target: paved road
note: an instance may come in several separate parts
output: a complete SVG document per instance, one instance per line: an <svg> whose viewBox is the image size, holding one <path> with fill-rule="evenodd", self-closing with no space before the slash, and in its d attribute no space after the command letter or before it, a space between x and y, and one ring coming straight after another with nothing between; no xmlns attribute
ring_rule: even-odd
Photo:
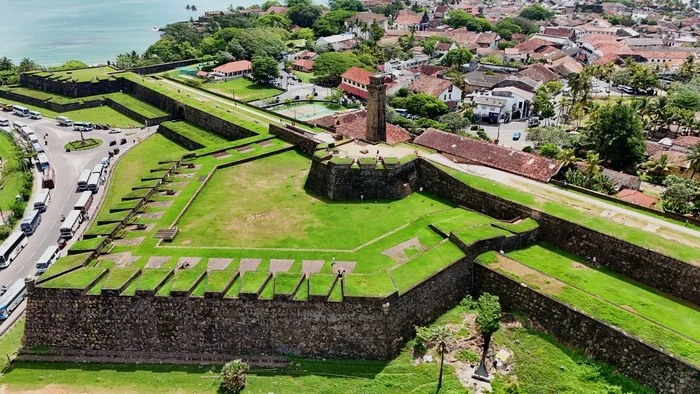
<svg viewBox="0 0 700 394"><path fill-rule="evenodd" d="M49 246L55 245L59 237L60 216L69 214L81 193L76 191L78 174L84 169L92 169L113 148L108 145L109 141L127 137L128 144L120 146L120 156L133 145L133 141L154 131L154 128L143 130L123 130L121 134L108 135L107 131L100 130L84 133L86 137L96 137L105 141L103 145L97 148L83 151L65 152L64 145L79 138L80 134L67 127L61 127L52 119L32 120L24 119L9 115L11 121L18 120L29 125L42 141L48 141L45 150L56 175L56 186L52 191L49 205L36 232L29 238L27 247L20 253L10 266L0 271L0 285L9 285L17 280L36 273L36 261ZM0 334L21 314L21 310L16 310L9 320L0 325ZM31 201L41 187L41 175L34 169L35 183ZM96 202L102 200L106 188L101 188L95 196ZM89 212L91 218L100 205L94 202ZM61 255L80 237L76 235L63 251ZM88 227L87 221L80 227L80 233ZM110 165L107 176L112 174ZM132 132L136 134L128 136L124 134ZM12 130L16 138L19 136ZM15 228L19 230L19 223ZM4 127L5 131L11 130ZM31 209L28 205L27 212Z"/></svg>

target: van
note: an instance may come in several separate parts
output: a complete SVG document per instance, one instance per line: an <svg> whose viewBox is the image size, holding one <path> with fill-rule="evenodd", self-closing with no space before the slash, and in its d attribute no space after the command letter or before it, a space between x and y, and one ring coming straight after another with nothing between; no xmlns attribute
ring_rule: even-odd
<svg viewBox="0 0 700 394"><path fill-rule="evenodd" d="M106 156L102 158L101 163L103 166L105 168L109 167L110 163L110 157L108 156Z"/></svg>
<svg viewBox="0 0 700 394"><path fill-rule="evenodd" d="M29 111L29 118L32 119L38 120L42 118L42 116L40 112L34 111Z"/></svg>
<svg viewBox="0 0 700 394"><path fill-rule="evenodd" d="M64 116L57 116L56 119L60 126L71 126L73 125L73 121L69 118Z"/></svg>
<svg viewBox="0 0 700 394"><path fill-rule="evenodd" d="M8 120L3 118L0 118L0 127L9 127L9 125L10 125Z"/></svg>

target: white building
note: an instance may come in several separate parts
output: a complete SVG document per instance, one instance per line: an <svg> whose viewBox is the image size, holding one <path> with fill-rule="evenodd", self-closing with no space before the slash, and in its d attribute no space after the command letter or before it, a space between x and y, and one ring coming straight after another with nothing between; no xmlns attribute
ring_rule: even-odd
<svg viewBox="0 0 700 394"><path fill-rule="evenodd" d="M343 33L341 34L319 38L316 42L316 47L323 47L329 45L333 48L334 51L341 51L347 49L351 49L354 45L356 41L354 34L350 33Z"/></svg>

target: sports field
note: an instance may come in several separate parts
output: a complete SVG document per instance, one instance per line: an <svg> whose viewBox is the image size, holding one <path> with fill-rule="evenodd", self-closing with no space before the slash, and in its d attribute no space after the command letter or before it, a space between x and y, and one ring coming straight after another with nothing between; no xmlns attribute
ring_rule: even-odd
<svg viewBox="0 0 700 394"><path fill-rule="evenodd" d="M270 110L292 118L300 120L311 119L324 116L335 113L335 111L321 104L315 103L307 103L309 104L295 105L281 105Z"/></svg>

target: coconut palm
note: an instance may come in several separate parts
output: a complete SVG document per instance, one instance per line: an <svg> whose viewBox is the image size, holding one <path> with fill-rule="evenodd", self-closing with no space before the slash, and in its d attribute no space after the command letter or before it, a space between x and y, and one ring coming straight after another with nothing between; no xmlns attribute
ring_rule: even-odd
<svg viewBox="0 0 700 394"><path fill-rule="evenodd" d="M576 102L580 100L581 101L586 101L591 89L592 85L589 74L586 72L577 73L571 74L568 84L570 88L572 101Z"/></svg>
<svg viewBox="0 0 700 394"><path fill-rule="evenodd" d="M650 101L648 97L643 97L638 99L637 99L633 102L633 106L639 116L643 117L648 115L648 112L650 108Z"/></svg>
<svg viewBox="0 0 700 394"><path fill-rule="evenodd" d="M643 164L642 166L646 173L654 175L663 175L673 170L676 166L670 163L668 154L662 153L659 158L652 158Z"/></svg>
<svg viewBox="0 0 700 394"><path fill-rule="evenodd" d="M600 155L592 151L586 153L586 157L584 161L585 165L583 173L590 179L591 179L597 175L602 171Z"/></svg>
<svg viewBox="0 0 700 394"><path fill-rule="evenodd" d="M562 164L562 168L568 168L573 167L578 160L575 150L576 149L570 148L564 149L559 152L557 158Z"/></svg>
<svg viewBox="0 0 700 394"><path fill-rule="evenodd" d="M700 170L700 144L695 144L697 145L690 146L686 155L686 159L687 159L689 163L689 167L692 171L691 175L691 179L693 179L696 172Z"/></svg>
<svg viewBox="0 0 700 394"><path fill-rule="evenodd" d="M672 118L668 96L660 96L650 104L649 114L654 124L659 128L665 125L669 125Z"/></svg>
<svg viewBox="0 0 700 394"><path fill-rule="evenodd" d="M438 387L439 389L442 385L444 356L448 351L454 340L451 332L449 328L445 326L441 326L434 329L432 335L431 341L436 345L437 349L440 354L441 358L440 363L440 371L439 376Z"/></svg>

